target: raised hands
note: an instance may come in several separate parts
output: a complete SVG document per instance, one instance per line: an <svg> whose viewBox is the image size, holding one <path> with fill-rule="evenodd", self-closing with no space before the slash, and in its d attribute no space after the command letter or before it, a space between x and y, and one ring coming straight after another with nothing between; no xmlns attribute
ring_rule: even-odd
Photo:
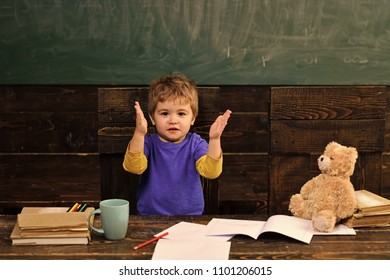
<svg viewBox="0 0 390 280"><path fill-rule="evenodd" d="M136 101L134 107L136 111L136 126L135 133L138 133L144 136L145 135L146 135L148 128L147 121L139 104L140 103Z"/></svg>
<svg viewBox="0 0 390 280"><path fill-rule="evenodd" d="M226 126L232 112L230 110L226 110L224 114L217 117L217 118L210 128L209 135L210 139L219 139L221 136Z"/></svg>
<svg viewBox="0 0 390 280"><path fill-rule="evenodd" d="M142 152L144 148L144 138L147 132L147 121L145 118L141 108L139 104L140 103L136 101L134 107L136 111L136 127L132 138L128 146L128 150L133 153Z"/></svg>

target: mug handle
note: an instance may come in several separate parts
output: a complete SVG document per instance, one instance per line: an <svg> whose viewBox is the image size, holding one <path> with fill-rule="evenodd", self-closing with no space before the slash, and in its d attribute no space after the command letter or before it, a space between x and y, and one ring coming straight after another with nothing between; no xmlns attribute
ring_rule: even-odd
<svg viewBox="0 0 390 280"><path fill-rule="evenodd" d="M97 232L101 234L104 234L104 230L101 228L97 228L92 225L90 220L92 215L99 214L101 213L101 210L99 209L95 209L97 210L92 211L89 215L87 220L89 225L91 228L92 229Z"/></svg>

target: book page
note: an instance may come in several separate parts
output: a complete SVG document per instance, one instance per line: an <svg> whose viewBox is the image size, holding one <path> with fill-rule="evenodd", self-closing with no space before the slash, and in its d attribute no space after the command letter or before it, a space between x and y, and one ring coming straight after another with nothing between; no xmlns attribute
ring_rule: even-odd
<svg viewBox="0 0 390 280"><path fill-rule="evenodd" d="M207 236L206 231L207 230L206 225L187 222L182 221L153 236L156 237L166 232L170 233L163 239L174 240L201 240L203 239L219 241L227 241L233 237L234 235L225 234L221 235L211 236Z"/></svg>
<svg viewBox="0 0 390 280"><path fill-rule="evenodd" d="M357 197L359 207L364 208L368 207L372 207L386 205L390 205L390 200L365 190L357 190L359 191L355 191L356 199Z"/></svg>
<svg viewBox="0 0 390 280"><path fill-rule="evenodd" d="M274 232L279 233L284 235L309 244L311 241L313 235L313 231L311 225L311 220L302 219L297 217L292 216L280 215L274 215L269 218L263 228L261 233L266 232Z"/></svg>
<svg viewBox="0 0 390 280"><path fill-rule="evenodd" d="M312 230L314 235L356 235L356 231L354 229L347 226L343 224L337 224L334 228L332 232L320 232L316 230L311 226Z"/></svg>
<svg viewBox="0 0 390 280"><path fill-rule="evenodd" d="M12 241L12 245L87 245L89 242L88 238L84 238L80 237L82 238L37 238L17 239L13 239Z"/></svg>
<svg viewBox="0 0 390 280"><path fill-rule="evenodd" d="M69 208L70 207L23 207L21 213L22 214L38 214L55 213L66 213Z"/></svg>
<svg viewBox="0 0 390 280"><path fill-rule="evenodd" d="M241 234L249 236L253 238L253 239L257 239L261 232L263 227L266 222L264 221L243 220L235 219L226 219L214 218L207 224L207 235L232 235Z"/></svg>

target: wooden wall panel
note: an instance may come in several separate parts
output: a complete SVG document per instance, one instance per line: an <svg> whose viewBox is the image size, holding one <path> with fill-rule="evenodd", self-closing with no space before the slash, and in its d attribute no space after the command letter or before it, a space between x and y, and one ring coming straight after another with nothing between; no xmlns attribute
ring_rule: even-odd
<svg viewBox="0 0 390 280"><path fill-rule="evenodd" d="M382 151L384 147L384 141L386 102L386 87L284 87L272 88L270 113L272 142L271 147L271 152L296 152L321 152L327 143L331 141L337 141L342 144L359 148L359 151Z"/></svg>
<svg viewBox="0 0 390 280"><path fill-rule="evenodd" d="M329 140L340 140L342 144L358 146L359 158L351 179L356 188L366 188L390 198L390 88L381 86L315 87L221 86L200 88L199 100L201 112L192 130L207 139L210 126L217 116L227 109L231 109L233 113L221 140L224 153L224 169L219 181L220 208L222 213L286 213L290 195L298 191L304 182L319 173L316 160ZM107 87L98 94L98 86L63 86L52 85L22 86L2 85L0 89L0 214L27 205L67 205L75 200L87 200L96 205L100 199L117 196L131 198L133 214L135 210L135 190L131 187L136 185L139 177L126 173L121 166L124 151L135 128L134 100L139 100L145 112L147 104L147 87L129 88ZM123 98L113 97L112 91L121 93ZM104 102L98 104L98 100L104 98Z"/></svg>
<svg viewBox="0 0 390 280"><path fill-rule="evenodd" d="M0 190L0 212L8 212L17 211L23 206L68 206L75 202L80 201L86 202L96 206L101 197L100 184L100 164L98 155L40 154L28 154L0 154L0 177L1 183Z"/></svg>
<svg viewBox="0 0 390 280"><path fill-rule="evenodd" d="M268 153L269 141L269 98L270 94L269 87L221 87L219 94L219 105L221 113L229 108L233 113L230 118L229 123L223 134L222 145L224 152L231 153Z"/></svg>
<svg viewBox="0 0 390 280"><path fill-rule="evenodd" d="M310 159L310 155L272 155L270 159L269 188L269 212L273 214L289 214L288 209L289 200L292 194L297 193L305 182L319 173L313 169L314 165L310 164L314 161Z"/></svg>
<svg viewBox="0 0 390 280"><path fill-rule="evenodd" d="M222 143L221 144L223 151L231 153L257 153L266 152L269 141L269 135L267 119L267 115L264 113L260 113L254 112L249 114L245 114L238 112L233 112L229 120L227 128L226 127L221 139Z"/></svg>
<svg viewBox="0 0 390 280"><path fill-rule="evenodd" d="M1 151L8 152L51 152L55 153L60 152L76 153L83 152L81 153L95 152L97 148L97 141L96 112L21 112L19 113L4 113L0 114L1 131Z"/></svg>
<svg viewBox="0 0 390 280"><path fill-rule="evenodd" d="M137 214L136 201L136 194L139 183L140 176L131 174L125 171L122 166L124 154L115 153L117 154L103 154L100 156L101 170L101 185L102 199L116 198L120 198L129 200L130 204L130 214Z"/></svg>
<svg viewBox="0 0 390 280"><path fill-rule="evenodd" d="M67 87L53 86L5 86L0 88L0 152L79 152L92 153L97 151L97 118L96 110L97 106L96 91L93 87L79 87L71 86Z"/></svg>
<svg viewBox="0 0 390 280"><path fill-rule="evenodd" d="M371 87L369 86L361 87L357 86L339 87L301 87L272 87L272 91L271 109L270 116L272 120L284 119L287 120L336 120L371 119L382 119L386 111L386 87L380 86Z"/></svg>
<svg viewBox="0 0 390 280"><path fill-rule="evenodd" d="M0 112L13 112L17 113L22 112L61 112L65 111L70 112L96 112L97 99L96 98L96 87L92 86L66 86L56 85L50 86L46 85L38 86L14 86L11 85L7 86L0 86Z"/></svg>
<svg viewBox="0 0 390 280"><path fill-rule="evenodd" d="M100 187L100 165L97 150L97 97L96 88L91 86L0 86L0 212L8 212L17 211L23 206L46 206L69 205L77 201L86 201L96 205L101 198Z"/></svg>
<svg viewBox="0 0 390 280"><path fill-rule="evenodd" d="M285 120L271 121L271 132L272 138L271 153L303 153L322 152L327 144L332 141L336 141L344 145L356 147L361 152L383 151L384 147L384 140L383 136L385 128L385 119L374 119L372 120L334 120L330 121L326 120L321 121L303 120Z"/></svg>
<svg viewBox="0 0 390 280"><path fill-rule="evenodd" d="M224 152L224 163L223 172L219 179L220 183L220 212L225 214L242 213L268 213L268 168L269 132L269 111L270 87L237 86L231 87L221 87L218 95L220 112L229 109L233 112L222 136L222 148Z"/></svg>
<svg viewBox="0 0 390 280"><path fill-rule="evenodd" d="M219 179L219 186L220 205L221 213L227 214L238 213L268 213L268 154L246 153L248 154L241 154L229 153L224 155L223 172Z"/></svg>

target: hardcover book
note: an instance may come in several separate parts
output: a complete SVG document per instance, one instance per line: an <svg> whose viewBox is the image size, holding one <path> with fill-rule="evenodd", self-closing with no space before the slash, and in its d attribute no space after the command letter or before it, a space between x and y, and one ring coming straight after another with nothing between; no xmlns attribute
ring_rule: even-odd
<svg viewBox="0 0 390 280"><path fill-rule="evenodd" d="M360 227L390 226L390 211L388 212L384 212L370 213L364 214L356 213L350 218L346 219L343 223L348 226L353 228Z"/></svg>
<svg viewBox="0 0 390 280"><path fill-rule="evenodd" d="M353 216L343 221L344 224L350 227L363 227L386 226L390 226L390 200L366 190L357 190L355 192L358 203L358 207L357 211L353 215Z"/></svg>
<svg viewBox="0 0 390 280"><path fill-rule="evenodd" d="M390 213L390 200L378 195L366 190L357 190L355 192L358 203L358 213L371 213L389 211Z"/></svg>
<svg viewBox="0 0 390 280"><path fill-rule="evenodd" d="M55 245L78 244L88 244L91 239L91 234L88 226L87 219L88 215L95 209L93 207L89 207L83 212L66 212L68 208L64 207L25 207L17 217L17 221L10 237L12 241L12 245Z"/></svg>

